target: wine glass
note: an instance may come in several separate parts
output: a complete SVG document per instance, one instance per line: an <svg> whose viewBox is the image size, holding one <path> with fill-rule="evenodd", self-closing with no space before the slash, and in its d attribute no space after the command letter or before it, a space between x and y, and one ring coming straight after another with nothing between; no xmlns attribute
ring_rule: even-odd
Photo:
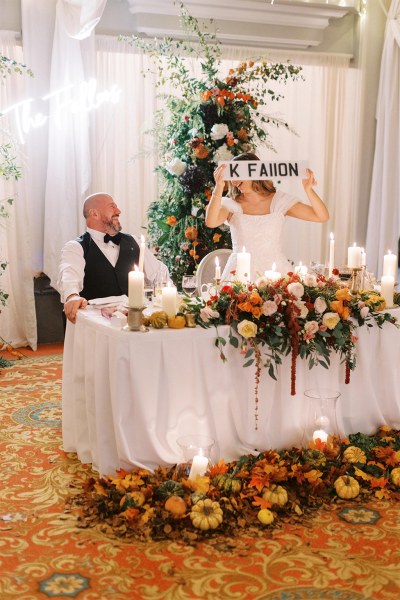
<svg viewBox="0 0 400 600"><path fill-rule="evenodd" d="M190 297L190 298L194 296L196 292L197 284L196 276L194 275L184 275L182 279L182 289L186 296Z"/></svg>

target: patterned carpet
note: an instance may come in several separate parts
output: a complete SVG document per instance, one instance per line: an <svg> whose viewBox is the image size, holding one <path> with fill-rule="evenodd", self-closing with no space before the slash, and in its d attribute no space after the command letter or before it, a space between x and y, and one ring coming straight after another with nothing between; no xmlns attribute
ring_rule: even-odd
<svg viewBox="0 0 400 600"><path fill-rule="evenodd" d="M100 525L92 529L76 528L77 514L68 508L67 498L80 490L82 481L90 474L90 468L80 464L75 455L61 451L60 423L61 415L61 377L62 358L60 354L25 358L11 367L0 371L0 443L2 459L0 501L0 598L24 600L52 598L159 600L310 600L400 600L400 505L381 500L365 505L348 503L320 512L303 526L288 524L263 534L258 538L239 537L216 546L204 543L191 546L176 542L127 543L107 536Z"/></svg>

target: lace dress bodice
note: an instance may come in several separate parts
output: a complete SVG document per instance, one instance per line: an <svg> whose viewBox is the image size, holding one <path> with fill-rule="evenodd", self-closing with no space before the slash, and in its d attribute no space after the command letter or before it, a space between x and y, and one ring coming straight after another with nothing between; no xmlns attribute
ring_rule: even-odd
<svg viewBox="0 0 400 600"><path fill-rule="evenodd" d="M228 224L230 228L232 241L232 252L222 274L222 280L230 280L234 278L230 271L236 269L237 253L242 251L244 246L251 256L251 268L250 281L254 281L267 270L272 268L274 262L276 266L276 270L284 275L292 268L282 249L282 240L285 221L285 213L298 201L295 197L277 190L271 203L271 213L262 215L244 214L240 204L229 198L223 198L222 203L232 214Z"/></svg>

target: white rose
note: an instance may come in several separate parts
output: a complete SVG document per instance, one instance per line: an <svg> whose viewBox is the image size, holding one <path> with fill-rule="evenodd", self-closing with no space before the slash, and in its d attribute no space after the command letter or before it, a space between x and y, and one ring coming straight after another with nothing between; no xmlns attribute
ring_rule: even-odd
<svg viewBox="0 0 400 600"><path fill-rule="evenodd" d="M269 316L273 314L278 310L278 306L277 305L274 301L268 300L266 301L265 301L262 307L262 313L267 316Z"/></svg>
<svg viewBox="0 0 400 600"><path fill-rule="evenodd" d="M304 274L302 278L305 285L312 287L316 286L317 282L317 280L316 275L315 275L311 273L306 273L308 274Z"/></svg>
<svg viewBox="0 0 400 600"><path fill-rule="evenodd" d="M257 333L257 325L254 323L248 320L242 320L238 325L238 333L247 339L250 338L255 337Z"/></svg>
<svg viewBox="0 0 400 600"><path fill-rule="evenodd" d="M288 284L287 289L289 293L293 295L297 298L301 298L303 296L304 292L304 286L299 282L293 282Z"/></svg>
<svg viewBox="0 0 400 600"><path fill-rule="evenodd" d="M214 124L211 130L210 136L212 140L216 141L222 139L226 136L229 131L228 125L220 123L215 123L217 124Z"/></svg>
<svg viewBox="0 0 400 600"><path fill-rule="evenodd" d="M300 313L299 317L301 318L305 318L308 314L309 311L307 307L306 306L304 301L297 301L293 304L299 309Z"/></svg>
<svg viewBox="0 0 400 600"><path fill-rule="evenodd" d="M268 286L269 284L269 280L264 276L262 276L257 279L256 278L255 284L258 289L262 289Z"/></svg>
<svg viewBox="0 0 400 600"><path fill-rule="evenodd" d="M173 158L165 167L168 172L179 177L179 176L183 174L187 167L187 164L179 159L180 158Z"/></svg>
<svg viewBox="0 0 400 600"><path fill-rule="evenodd" d="M209 306L206 306L200 310L200 317L203 322L208 323L210 319L214 319L219 317L220 316L219 312L214 310Z"/></svg>
<svg viewBox="0 0 400 600"><path fill-rule="evenodd" d="M315 311L319 314L321 314L327 309L327 305L325 299L322 297L318 296L315 301L314 303L314 307Z"/></svg>
<svg viewBox="0 0 400 600"><path fill-rule="evenodd" d="M226 144L222 144L216 151L214 155L214 160L215 162L224 161L229 161L233 159L233 155L229 150Z"/></svg>

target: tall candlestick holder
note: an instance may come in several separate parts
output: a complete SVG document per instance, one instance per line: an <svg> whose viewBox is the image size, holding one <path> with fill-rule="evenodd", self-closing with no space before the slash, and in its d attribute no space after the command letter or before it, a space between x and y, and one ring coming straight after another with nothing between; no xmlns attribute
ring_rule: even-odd
<svg viewBox="0 0 400 600"><path fill-rule="evenodd" d="M359 283L359 272L363 271L361 267L356 268L352 267L348 267L351 269L351 272L350 284L349 288L350 292L355 295L359 293L360 288Z"/></svg>
<svg viewBox="0 0 400 600"><path fill-rule="evenodd" d="M127 329L130 331L148 332L150 328L143 326L143 311L145 308L145 306L137 308L129 307L128 306Z"/></svg>

